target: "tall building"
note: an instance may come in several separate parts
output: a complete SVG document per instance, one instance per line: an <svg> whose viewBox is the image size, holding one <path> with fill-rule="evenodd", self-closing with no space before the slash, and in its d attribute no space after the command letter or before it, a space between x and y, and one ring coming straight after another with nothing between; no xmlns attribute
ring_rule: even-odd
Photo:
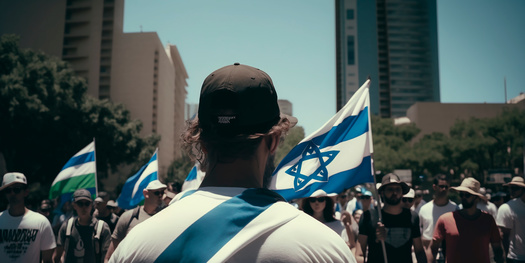
<svg viewBox="0 0 525 263"><path fill-rule="evenodd" d="M336 16L336 56L337 110L344 106L357 89L370 77L372 81L370 89L371 112L382 117L398 117L406 115L406 110L416 102L440 102L439 81L436 0L335 0Z"/></svg>
<svg viewBox="0 0 525 263"><path fill-rule="evenodd" d="M0 34L12 33L20 36L20 47L35 49L60 58L70 63L77 75L85 78L88 85L88 94L99 99L108 99L116 103L123 103L131 114L132 119L140 119L144 125L140 135L160 134L161 138L158 155L159 165L159 174L164 175L172 161L181 156L181 152L178 137L184 125L184 116L187 82L188 76L177 48L173 45L163 46L156 32L123 33L124 0L17 0L17 1L0 1Z"/></svg>

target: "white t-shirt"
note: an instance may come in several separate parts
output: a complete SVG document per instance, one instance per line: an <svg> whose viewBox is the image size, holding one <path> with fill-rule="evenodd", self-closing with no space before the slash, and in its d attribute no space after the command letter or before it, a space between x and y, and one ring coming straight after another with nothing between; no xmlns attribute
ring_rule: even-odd
<svg viewBox="0 0 525 263"><path fill-rule="evenodd" d="M341 237L345 242L349 242L349 240L346 229L344 225L340 220L335 220L337 221L328 222L324 224L327 226L341 236ZM352 217L352 222L351 226L350 226L355 239L357 238L358 234L358 224Z"/></svg>
<svg viewBox="0 0 525 263"><path fill-rule="evenodd" d="M151 262L162 261L164 255L169 254L168 260L182 260L195 261L194 255L211 254L210 258L203 261L219 262L356 262L346 243L336 233L320 222L285 202L264 202L260 200L269 200L268 194L259 194L260 190L269 193L269 190L221 187L203 187L191 195L183 197L149 219L135 227L119 245L109 262ZM230 233L222 231L238 225L241 229L228 239L223 238ZM259 213L251 213L262 207L266 208ZM259 191L249 196L245 193L253 193ZM255 216L248 221L249 216ZM178 247L180 243L184 248Z"/></svg>
<svg viewBox="0 0 525 263"><path fill-rule="evenodd" d="M511 200L504 204L499 207L498 212L496 223L499 226L510 229L509 242L510 240L509 247L508 258L523 261L525 260L525 204L520 198Z"/></svg>
<svg viewBox="0 0 525 263"><path fill-rule="evenodd" d="M488 213L493 216L493 217L495 220L497 216L497 212L498 208L496 206L496 205L489 201L486 203L480 200L477 204L477 208Z"/></svg>
<svg viewBox="0 0 525 263"><path fill-rule="evenodd" d="M40 214L30 210L22 216L12 217L7 210L0 213L0 262L4 263L13 262L40 262L40 252L56 248L55 237L50 224L47 218Z"/></svg>
<svg viewBox="0 0 525 263"><path fill-rule="evenodd" d="M420 224L421 228L422 236L421 236L423 240L432 240L435 225L439 217L444 214L448 212L452 212L457 210L457 206L455 202L450 201L444 206L438 206L434 204L434 200L433 200L422 206L419 212Z"/></svg>

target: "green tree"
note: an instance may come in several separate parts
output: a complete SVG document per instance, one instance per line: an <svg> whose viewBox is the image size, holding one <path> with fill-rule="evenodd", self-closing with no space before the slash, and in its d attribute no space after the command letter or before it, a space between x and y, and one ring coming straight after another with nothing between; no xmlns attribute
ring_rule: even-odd
<svg viewBox="0 0 525 263"><path fill-rule="evenodd" d="M276 152L275 159L275 165L278 165L285 156L305 137L304 128L300 126L296 126L291 129L290 130L284 139L279 145Z"/></svg>
<svg viewBox="0 0 525 263"><path fill-rule="evenodd" d="M107 100L98 100L86 95L87 87L85 80L76 76L68 64L54 57L28 49L21 49L18 45L18 37L11 35L3 35L0 41L0 122L2 127L0 131L0 153L5 157L6 170L23 172L31 183L39 182L43 191L47 192L52 182L66 161L95 138L98 176L103 177L109 169L114 169L121 163L132 163L144 152L150 151L159 140L158 135L143 139L139 135L142 125L138 120L131 120L129 111L122 105L112 103Z"/></svg>

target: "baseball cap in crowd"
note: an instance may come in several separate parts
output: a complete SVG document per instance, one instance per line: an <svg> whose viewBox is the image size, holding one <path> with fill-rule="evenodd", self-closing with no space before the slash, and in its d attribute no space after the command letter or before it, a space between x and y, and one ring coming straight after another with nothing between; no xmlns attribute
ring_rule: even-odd
<svg viewBox="0 0 525 263"><path fill-rule="evenodd" d="M99 197L95 198L94 202L96 203L100 203L104 202L103 198Z"/></svg>
<svg viewBox="0 0 525 263"><path fill-rule="evenodd" d="M201 89L198 112L199 126L205 131L215 131L219 136L230 137L243 134L248 135L258 133L266 133L284 117L288 118L293 125L297 124L297 119L290 116L281 115L278 103L277 94L270 76L261 70L250 66L234 63L236 64L223 67L211 73L204 81Z"/></svg>
<svg viewBox="0 0 525 263"><path fill-rule="evenodd" d="M1 188L0 186L0 191L16 183L21 183L27 185L27 180L24 174L17 172L11 172L4 174L2 184Z"/></svg>
<svg viewBox="0 0 525 263"><path fill-rule="evenodd" d="M91 193L88 190L84 189L77 189L73 194L73 201L76 202L80 200L86 200L91 201L93 200L92 197Z"/></svg>
<svg viewBox="0 0 525 263"><path fill-rule="evenodd" d="M407 194L403 195L403 197L408 198L415 198L415 193L414 189L410 188L409 192Z"/></svg>
<svg viewBox="0 0 525 263"><path fill-rule="evenodd" d="M149 183L145 189L146 190L155 190L165 188L167 188L167 186L159 181L160 180L154 180Z"/></svg>
<svg viewBox="0 0 525 263"><path fill-rule="evenodd" d="M373 195L371 191L365 190L363 188L362 195L363 196L372 196Z"/></svg>
<svg viewBox="0 0 525 263"><path fill-rule="evenodd" d="M408 193L410 189L408 185L404 182L400 180L399 176L393 173L390 173L384 176L383 176L382 180L381 185L378 189L378 191L382 191L382 189L388 185L394 184L398 184L401 186L403 195L407 194Z"/></svg>
<svg viewBox="0 0 525 263"><path fill-rule="evenodd" d="M117 204L114 200L110 200L108 201L106 206L109 207L111 207L116 208L117 206Z"/></svg>
<svg viewBox="0 0 525 263"><path fill-rule="evenodd" d="M475 195L479 197L484 199L486 197L480 193L480 182L475 179L471 177L468 177L463 180L460 186L456 187L451 187L452 190L467 192L473 195Z"/></svg>
<svg viewBox="0 0 525 263"><path fill-rule="evenodd" d="M509 186L513 185L525 188L525 182L524 178L519 176L516 176L512 178L511 182L507 183L508 184L503 184L503 186Z"/></svg>

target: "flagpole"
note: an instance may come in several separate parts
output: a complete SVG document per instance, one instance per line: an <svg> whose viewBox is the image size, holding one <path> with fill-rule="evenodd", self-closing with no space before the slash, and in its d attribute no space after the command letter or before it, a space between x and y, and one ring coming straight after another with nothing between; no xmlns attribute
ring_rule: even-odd
<svg viewBox="0 0 525 263"><path fill-rule="evenodd" d="M374 181L373 188L374 188L378 198L378 216L379 222L383 223L382 222L382 208L381 197L378 192L377 187L376 188L377 182L375 172L375 165L373 155L373 153L371 153L371 158L373 175ZM388 263L386 249L386 247L383 239L381 242L383 253L384 259L384 263Z"/></svg>
<svg viewBox="0 0 525 263"><path fill-rule="evenodd" d="M93 137L94 151L95 168L95 196L98 196L98 181L97 176L98 178L97 174L96 159L96 148L95 137Z"/></svg>

